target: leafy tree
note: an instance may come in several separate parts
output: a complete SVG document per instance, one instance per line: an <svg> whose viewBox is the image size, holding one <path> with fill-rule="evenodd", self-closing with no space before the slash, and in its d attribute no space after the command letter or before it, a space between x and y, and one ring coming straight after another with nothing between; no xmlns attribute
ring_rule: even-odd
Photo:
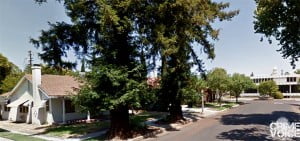
<svg viewBox="0 0 300 141"><path fill-rule="evenodd" d="M276 85L275 81L267 81L260 83L258 87L259 92L261 96L266 96L268 95L273 97L279 90L278 86Z"/></svg>
<svg viewBox="0 0 300 141"><path fill-rule="evenodd" d="M198 78L196 75L192 75L189 80L188 86L186 88L182 89L183 93L183 101L188 104L189 107L193 107L193 105L198 103L201 99L201 95L204 93L202 92L206 87L206 82L202 79Z"/></svg>
<svg viewBox="0 0 300 141"><path fill-rule="evenodd" d="M184 0L164 1L148 0L143 0L136 3L142 6L142 9L148 10L140 14L137 15L138 30L140 34L144 36L150 48L150 53L155 59L155 55L161 57L161 70L162 84L161 99L166 99L166 104L169 105L170 117L171 122L183 119L181 105L183 90L187 88L189 79L191 74L190 69L192 65L197 64L200 72L203 72L203 63L198 57L193 49L193 43L198 45L199 49L204 51L211 60L215 57L214 50L214 46L210 41L218 39L219 30L212 27L211 23L218 19L221 21L225 20L229 20L239 12L237 11L224 11L230 5L227 3L220 3L209 0L205 1L199 0L188 1Z"/></svg>
<svg viewBox="0 0 300 141"><path fill-rule="evenodd" d="M269 41L271 44L272 40L270 39L274 38L279 41L279 45L282 47L278 50L284 58L291 58L291 63L295 68L295 63L298 59L300 55L300 41L299 43L300 37L300 31L299 27L300 21L299 22L300 16L300 0L255 0L257 7L255 11L255 15L254 28L256 33L260 33L264 35Z"/></svg>
<svg viewBox="0 0 300 141"><path fill-rule="evenodd" d="M300 69L298 69L293 72L296 74L300 74Z"/></svg>
<svg viewBox="0 0 300 141"><path fill-rule="evenodd" d="M2 82L3 83L0 88L3 92L8 92L12 90L23 76L24 76L24 73L20 72L16 72L18 73L11 73L7 76L6 77Z"/></svg>
<svg viewBox="0 0 300 141"><path fill-rule="evenodd" d="M2 85L2 81L6 78L7 74L8 76L12 68L12 64L8 61L8 59L1 54L0 55L0 85ZM4 91L0 90L0 94L1 93Z"/></svg>
<svg viewBox="0 0 300 141"><path fill-rule="evenodd" d="M67 68L59 68L46 65L41 65L41 72L44 76L44 74L61 75L76 75L76 72L74 72L71 70ZM32 73L31 66L29 65L27 65L24 71L25 73L30 74Z"/></svg>
<svg viewBox="0 0 300 141"><path fill-rule="evenodd" d="M0 55L0 94L4 92L6 92L10 91L17 82L18 77L21 73L21 71L17 66L12 63L8 61L8 59L1 54Z"/></svg>
<svg viewBox="0 0 300 141"><path fill-rule="evenodd" d="M255 86L255 85L252 80L248 77L242 74L234 73L230 78L230 82L229 89L231 93L232 94L234 95L236 99L236 103L238 102L238 98L242 92L242 91L247 89L254 88Z"/></svg>
<svg viewBox="0 0 300 141"><path fill-rule="evenodd" d="M207 84L209 88L213 90L213 91L217 93L218 97L218 101L221 105L221 102L223 94L229 90L230 82L229 76L226 71L225 69L221 68L216 68L214 69L208 73L207 78Z"/></svg>
<svg viewBox="0 0 300 141"><path fill-rule="evenodd" d="M73 75L76 73L74 72L73 71L68 69L69 68L63 69L64 68L57 69L57 68L45 65L41 65L41 73L44 74L60 75Z"/></svg>

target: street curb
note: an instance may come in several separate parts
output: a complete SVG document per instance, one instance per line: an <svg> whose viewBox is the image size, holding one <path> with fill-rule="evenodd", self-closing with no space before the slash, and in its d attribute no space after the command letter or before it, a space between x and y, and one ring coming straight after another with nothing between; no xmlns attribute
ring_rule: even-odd
<svg viewBox="0 0 300 141"><path fill-rule="evenodd" d="M187 123L182 125L182 124L179 123L175 124L170 124L171 126L170 128L166 128L160 127L155 126L155 124L150 126L153 126L151 127L159 128L158 131L154 131L154 133L149 133L145 135L136 137L131 139L128 139L128 141L138 141L151 139L156 138L153 136L159 137L167 134L171 132L167 131L169 130L167 129L178 130L182 128L186 127L195 122L195 121L191 120L193 119L187 118ZM196 122L204 118L200 117L199 117ZM152 137L154 138L151 138Z"/></svg>
<svg viewBox="0 0 300 141"><path fill-rule="evenodd" d="M146 135L141 135L134 138L128 139L128 141L135 141L148 140L155 139L155 138L163 136L168 134L171 133L168 129L177 130L184 128L191 125L192 123L196 122L205 118L211 117L217 115L217 114L228 110L237 107L241 105L239 104L235 105L230 108L227 108L223 110L217 112L210 115L206 116L199 115L199 116L196 121L193 121L193 119L186 117L187 123L185 124L176 123L178 124L168 124L172 127L167 128L159 127L157 127L157 124L153 124L149 123L149 127L157 128L159 130L150 133L144 134ZM154 122L158 120L154 120L150 122Z"/></svg>
<svg viewBox="0 0 300 141"><path fill-rule="evenodd" d="M230 108L234 108L240 106L240 104L237 104L233 106Z"/></svg>
<svg viewBox="0 0 300 141"><path fill-rule="evenodd" d="M163 129L159 128L159 129L153 132L149 133L146 134L142 136L142 135L134 138L132 139L127 140L129 141L138 141L150 138L151 137L161 134L165 132Z"/></svg>

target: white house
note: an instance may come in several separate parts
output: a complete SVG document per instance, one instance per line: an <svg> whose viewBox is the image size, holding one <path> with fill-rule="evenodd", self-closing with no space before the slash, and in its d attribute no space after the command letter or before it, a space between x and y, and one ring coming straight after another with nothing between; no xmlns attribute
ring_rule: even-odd
<svg viewBox="0 0 300 141"><path fill-rule="evenodd" d="M277 68L274 68L271 74L272 75L260 76L252 76L250 77L256 85L258 85L262 82L270 80L272 80L278 85L279 89L283 94L286 97L296 97L300 96L300 75L298 74L292 74L288 73L284 74L283 71L279 74L277 71ZM249 89L251 90L247 90L242 93L241 96L259 96L259 91L256 89Z"/></svg>
<svg viewBox="0 0 300 141"><path fill-rule="evenodd" d="M75 93L80 88L80 83L76 79L71 76L51 75L41 75L41 66L32 66L32 75L25 75L18 83L11 92L4 94L0 96L0 114L3 120L8 120L18 122L23 122L42 125L40 124L64 123L69 120L72 120L86 118L87 115L79 112L77 107L73 105L70 99L70 96Z"/></svg>

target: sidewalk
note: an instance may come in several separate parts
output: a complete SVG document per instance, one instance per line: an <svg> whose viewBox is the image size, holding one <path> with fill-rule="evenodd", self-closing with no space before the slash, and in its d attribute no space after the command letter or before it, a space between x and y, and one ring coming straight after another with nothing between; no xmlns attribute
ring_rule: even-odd
<svg viewBox="0 0 300 141"><path fill-rule="evenodd" d="M258 97L240 97L239 96L238 101L242 101L240 102L245 101L250 101L258 99ZM229 98L231 97L223 97L223 100L226 101L235 102L236 100L236 98L234 97Z"/></svg>
<svg viewBox="0 0 300 141"><path fill-rule="evenodd" d="M0 141L14 141L9 139L8 139L0 137Z"/></svg>
<svg viewBox="0 0 300 141"><path fill-rule="evenodd" d="M170 131L175 131L185 127L188 126L194 122L195 122L204 118L213 116L221 112L228 110L229 109L221 110L221 111L210 109L212 108L204 108L204 112L202 114L202 109L200 108L188 108L187 105L182 105L182 109L184 117L187 120L178 123L168 124L158 124L155 122L159 120L160 119L156 119L145 122L147 125L153 128L159 128L159 131L155 133L151 136L140 136L129 140L131 141L135 141L146 140L151 139L151 137L158 136L162 136L166 134L170 133ZM235 106L236 107L240 105Z"/></svg>
<svg viewBox="0 0 300 141"><path fill-rule="evenodd" d="M105 130L88 134L77 138L68 138L68 139L57 137L50 136L44 135L43 134L47 125L40 126L38 125L22 123L13 123L9 121L0 121L0 128L1 128L10 132L23 135L30 136L38 138L45 140L52 141L78 141L87 139L103 135L104 134L108 131L106 130ZM10 141L12 140L1 138L0 136L0 141Z"/></svg>
<svg viewBox="0 0 300 141"><path fill-rule="evenodd" d="M210 108L205 107L204 110L203 114L202 112L202 108L201 107L199 108L188 108L187 105L183 105L182 108L182 110L184 114L189 113L195 113L199 115L199 116L203 118L206 117L212 116L220 112L222 111L214 110Z"/></svg>
<svg viewBox="0 0 300 141"><path fill-rule="evenodd" d="M0 128L10 131L10 132L19 134L26 135L42 139L50 141L78 141L96 137L100 136L106 133L107 131L108 130L104 130L87 134L80 137L74 138L69 138L67 139L63 138L44 135L42 134L46 127L47 126L36 126L31 124L21 123L12 123L8 121L0 121ZM188 108L187 105L183 105L182 108L183 114L186 120L178 123L170 124L156 124L156 121L160 120L159 119L155 119L145 122L145 124L149 125L151 129L152 128L158 129L157 132L153 133L154 134L159 134L170 131L171 130L177 130L186 126L187 126L191 123L206 117L210 117L215 115L225 110L220 111L209 108L204 108L204 113L202 113L202 109L200 108ZM141 140L145 138L143 136L135 138L130 140ZM0 136L0 141L10 141L12 140L1 138ZM224 109L227 110L229 109Z"/></svg>

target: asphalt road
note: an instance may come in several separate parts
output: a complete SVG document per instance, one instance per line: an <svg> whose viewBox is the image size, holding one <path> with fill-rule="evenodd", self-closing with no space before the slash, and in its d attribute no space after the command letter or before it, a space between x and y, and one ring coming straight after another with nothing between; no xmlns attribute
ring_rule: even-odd
<svg viewBox="0 0 300 141"><path fill-rule="evenodd" d="M196 122L189 126L182 128L178 131L172 131L166 134L150 140L173 141L203 141L226 140L249 140L253 141L260 140L283 140L278 138L272 138L271 135L269 126L272 121L276 122L278 118L283 117L287 118L291 122L300 122L300 112L299 110L300 102L294 101L272 100L266 101L255 101L249 101L242 105L225 112L219 114L215 116L200 120ZM286 138L285 140L300 140L300 138Z"/></svg>

